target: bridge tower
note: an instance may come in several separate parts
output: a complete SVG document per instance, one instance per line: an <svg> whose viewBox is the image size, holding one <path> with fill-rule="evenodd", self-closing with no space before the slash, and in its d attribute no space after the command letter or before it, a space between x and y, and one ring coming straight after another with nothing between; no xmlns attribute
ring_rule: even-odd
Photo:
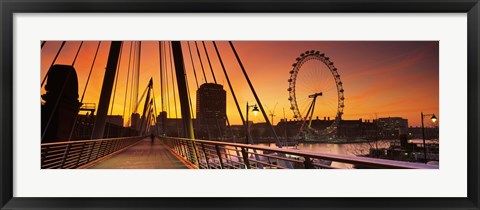
<svg viewBox="0 0 480 210"><path fill-rule="evenodd" d="M113 87L118 63L118 59L120 55L120 51L123 41L112 41L108 58L105 74L98 106L97 113L93 129L91 139L98 139L103 138L106 121L107 116Z"/></svg>

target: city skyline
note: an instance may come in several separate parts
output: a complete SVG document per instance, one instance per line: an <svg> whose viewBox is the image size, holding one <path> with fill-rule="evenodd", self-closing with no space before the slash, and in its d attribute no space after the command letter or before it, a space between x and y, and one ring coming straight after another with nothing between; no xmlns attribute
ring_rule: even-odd
<svg viewBox="0 0 480 210"><path fill-rule="evenodd" d="M288 99L288 83L289 73L296 58L307 50L316 50L326 54L335 64L341 77L345 91L345 106L343 119L372 119L384 117L400 117L408 119L410 126L421 126L420 113L434 113L439 119L439 94L438 41L351 41L347 42L317 41L310 42L286 41L233 41L235 47L267 113L276 106L274 121L276 125L283 116L283 107L287 119L292 119L293 114ZM142 41L139 86L139 96L147 85L149 79L153 76L156 104L160 107L159 62L158 41ZM243 110L247 100L251 105L256 103L250 91L232 52L229 48L227 42L221 41L217 44L240 104ZM83 103L98 103L110 42L104 41L100 46L99 51L86 94ZM232 124L242 124L211 41L205 41L206 46L217 81L227 92L227 115ZM132 66L133 60L129 60L130 42L126 41L123 46L118 77L116 96L112 115L119 115L123 114L128 62ZM98 41L88 41L83 44L75 65L78 77L78 87L80 98L84 88ZM41 79L43 79L61 43L48 41L42 50ZM192 103L196 100L196 84L186 42L182 42L182 48ZM80 42L67 42L57 60L57 64L71 64L74 58ZM197 41L205 70L207 82L212 83L213 79L202 43ZM204 83L194 42L190 42L199 85ZM249 117L256 123L264 121L261 115ZM170 107L169 118L175 118L174 107ZM167 60L166 65L170 75L170 64ZM170 105L175 100L170 93ZM130 110L132 105L127 103L126 110ZM173 79L169 77L170 88ZM181 110L178 104L177 110ZM180 117L179 111L176 117ZM157 107L159 113L161 108Z"/></svg>

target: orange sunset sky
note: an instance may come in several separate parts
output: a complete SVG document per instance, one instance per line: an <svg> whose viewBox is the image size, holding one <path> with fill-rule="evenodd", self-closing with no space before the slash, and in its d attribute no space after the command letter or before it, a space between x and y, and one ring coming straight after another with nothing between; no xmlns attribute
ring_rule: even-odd
<svg viewBox="0 0 480 210"><path fill-rule="evenodd" d="M435 41L233 41L235 47L267 113L274 112L274 125L283 117L283 109L285 109L285 118L292 119L293 113L290 109L289 94L287 90L292 64L299 55L307 50L321 51L333 61L341 77L345 94L345 105L343 119L349 120L358 119L372 119L384 117L402 117L408 119L409 126L420 126L420 111L429 114L434 113L440 120L439 111L439 43ZM298 79L298 96L305 95L298 99L300 109L305 110L309 102L307 95L316 91L323 91L323 96L319 97L314 115L319 117L334 116L337 104L333 77L325 66L318 62L307 65L300 71ZM159 46L158 41L142 41L140 62L139 97L147 85L149 79L153 77L157 112L161 111L160 92ZM226 41L216 42L243 112L247 101L252 105L256 102L252 94L230 47ZM110 45L110 41L102 41L83 103L98 103ZM127 102L130 98L130 90L126 91L127 78L131 41L123 41L118 79L113 106L113 115L123 115L125 92L127 92ZM223 84L227 94L227 114L232 124L242 124L239 115L211 41L205 41L208 54L218 83ZM84 41L74 66L77 72L79 84L79 93L81 97L94 56L98 41ZM48 41L41 50L41 81L45 76L60 46L63 41ZM181 42L191 99L195 110L196 93L197 89L186 40ZM67 41L55 64L71 64L80 45L80 41ZM166 70L168 74L170 118L181 117L179 99L177 94L177 112L175 116L174 99L172 92L172 80L169 59L167 52ZM194 42L190 41L198 83L203 84L204 80ZM213 82L211 71L201 42L197 42L208 82ZM255 123L264 121L263 115L249 116ZM131 109L129 101L126 105L126 113ZM168 111L167 103L165 102L164 110ZM125 114L126 123L130 114ZM167 41L166 51L170 49ZM137 110L141 113L142 106ZM41 94L45 93L43 86ZM129 66L133 66L132 59ZM426 119L426 126L430 126Z"/></svg>

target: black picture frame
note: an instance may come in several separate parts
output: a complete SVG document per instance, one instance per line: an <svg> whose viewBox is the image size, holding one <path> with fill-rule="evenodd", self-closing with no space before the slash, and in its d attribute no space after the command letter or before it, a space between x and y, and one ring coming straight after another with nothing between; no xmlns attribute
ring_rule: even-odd
<svg viewBox="0 0 480 210"><path fill-rule="evenodd" d="M390 0L379 1L375 0L261 0L249 1L233 0L229 1L217 0L145 0L141 1L131 0L99 0L95 1L39 0L0 0L1 16L1 52L0 117L1 121L0 132L1 137L0 152L1 161L0 170L0 209L65 209L69 208L90 209L375 209L479 209L479 184L478 180L479 164L478 124L479 114L478 110L479 80L479 20L480 6L478 0L410 0L406 1ZM223 13L255 13L259 12L276 13L282 12L308 13L467 13L468 23L468 97L468 180L467 197L463 198L279 198L40 198L13 197L13 135L13 111L15 107L13 103L13 14L18 13L88 13L200 13L204 12Z"/></svg>

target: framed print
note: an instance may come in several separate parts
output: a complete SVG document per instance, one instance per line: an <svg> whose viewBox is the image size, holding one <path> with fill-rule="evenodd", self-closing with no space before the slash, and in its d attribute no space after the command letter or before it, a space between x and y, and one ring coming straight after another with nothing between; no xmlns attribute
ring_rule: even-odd
<svg viewBox="0 0 480 210"><path fill-rule="evenodd" d="M279 1L229 2L201 1L161 1L96 1L92 2L2 1L1 112L1 209L104 208L157 209L332 209L388 208L405 209L478 209L478 11L478 1L337 1Z"/></svg>

